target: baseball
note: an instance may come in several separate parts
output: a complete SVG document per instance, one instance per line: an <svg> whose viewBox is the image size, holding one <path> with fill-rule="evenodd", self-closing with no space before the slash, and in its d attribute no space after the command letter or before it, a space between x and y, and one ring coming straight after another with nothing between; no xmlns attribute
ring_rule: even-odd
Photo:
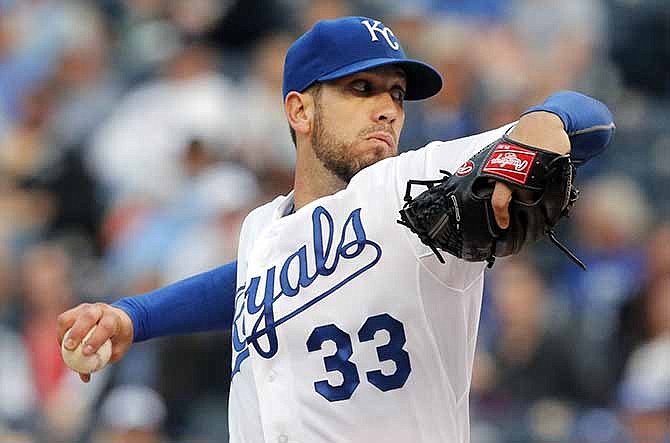
<svg viewBox="0 0 670 443"><path fill-rule="evenodd" d="M112 348L111 340L109 339L100 347L96 353L89 356L84 356L82 352L84 346L96 327L95 325L88 333L82 342L73 350L66 349L64 345L69 335L71 330L67 331L64 337L61 348L62 357L67 366L77 372L88 374L98 371L105 367L111 358Z"/></svg>

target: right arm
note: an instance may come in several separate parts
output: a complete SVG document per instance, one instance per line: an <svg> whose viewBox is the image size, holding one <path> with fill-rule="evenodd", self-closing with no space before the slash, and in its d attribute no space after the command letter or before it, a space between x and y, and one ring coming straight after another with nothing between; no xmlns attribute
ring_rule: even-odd
<svg viewBox="0 0 670 443"><path fill-rule="evenodd" d="M133 342L138 342L161 336L218 330L231 328L233 315L236 277L236 262L234 261L225 265L142 295L124 298L111 305L121 309L132 319L133 329Z"/></svg>
<svg viewBox="0 0 670 443"><path fill-rule="evenodd" d="M58 316L58 340L61 344L66 331L71 328L69 339L64 347L74 350L93 326L98 325L95 332L89 339L83 351L85 355L93 354L108 339L112 339L112 363L120 360L127 351L132 343L163 336L226 329L231 327L234 308L237 262L234 261L223 266L142 295L124 298L110 305L102 303L82 304ZM81 374L82 381L90 380L90 374Z"/></svg>

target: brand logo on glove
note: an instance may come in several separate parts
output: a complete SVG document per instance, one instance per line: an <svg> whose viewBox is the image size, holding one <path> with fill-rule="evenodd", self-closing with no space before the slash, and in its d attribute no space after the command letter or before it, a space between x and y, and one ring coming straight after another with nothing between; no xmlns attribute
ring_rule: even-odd
<svg viewBox="0 0 670 443"><path fill-rule="evenodd" d="M474 167L474 165L473 161L467 161L467 162L463 164L456 170L455 174L459 176L465 176L469 174L473 171Z"/></svg>
<svg viewBox="0 0 670 443"><path fill-rule="evenodd" d="M513 182L521 184L525 184L531 167L537 153L518 146L505 143L501 143L496 146L482 171L505 178Z"/></svg>

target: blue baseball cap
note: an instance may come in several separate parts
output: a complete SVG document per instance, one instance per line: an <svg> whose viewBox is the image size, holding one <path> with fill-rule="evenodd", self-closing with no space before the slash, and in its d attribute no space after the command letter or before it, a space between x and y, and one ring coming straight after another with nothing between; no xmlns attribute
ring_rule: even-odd
<svg viewBox="0 0 670 443"><path fill-rule="evenodd" d="M311 29L294 42L287 52L284 68L283 87L283 99L292 91L302 92L317 81L333 80L358 72L389 64L400 66L405 72L407 80L406 100L418 100L430 97L439 92L444 81L438 71L427 63L407 58L398 40L390 29L379 21L365 17L344 17L333 20L318 21Z"/></svg>

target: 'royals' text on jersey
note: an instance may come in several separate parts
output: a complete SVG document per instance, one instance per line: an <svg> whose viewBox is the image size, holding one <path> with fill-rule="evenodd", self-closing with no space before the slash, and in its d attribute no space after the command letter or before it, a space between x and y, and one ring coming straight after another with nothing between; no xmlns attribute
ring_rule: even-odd
<svg viewBox="0 0 670 443"><path fill-rule="evenodd" d="M440 168L453 171L480 149L501 136L508 126L494 131L450 142L435 142L421 149L379 162L358 173L344 191L316 200L289 215L293 196L280 197L250 213L243 225L238 256L238 287L232 336L233 350L230 420L231 442L326 442L406 441L464 443L469 441L468 395L482 295L483 265L448 257L446 266L439 263L430 250L406 229L396 223L407 180L438 178Z"/></svg>

